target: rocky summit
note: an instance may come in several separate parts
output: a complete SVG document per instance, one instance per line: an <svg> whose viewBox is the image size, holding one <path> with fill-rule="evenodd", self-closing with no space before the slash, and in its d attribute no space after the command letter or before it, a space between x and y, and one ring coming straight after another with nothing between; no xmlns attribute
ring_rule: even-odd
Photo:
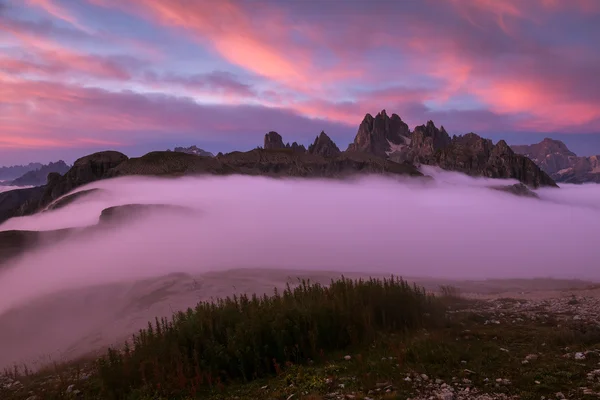
<svg viewBox="0 0 600 400"><path fill-rule="evenodd" d="M337 146L323 130L315 139L315 141L309 146L308 151L310 154L314 154L319 155L325 157L334 157L340 154L341 152Z"/></svg>
<svg viewBox="0 0 600 400"><path fill-rule="evenodd" d="M542 186L557 186L551 177L525 156L517 154L503 141L493 144L491 140L482 138L474 133L458 136L450 137L443 126L438 129L432 121L428 121L426 125L417 126L411 133L407 125L394 113L390 118L384 109L374 118L368 113L363 120L353 143L349 146L348 151L366 152L385 157L396 162L406 162L416 165L435 165L447 170L460 172L473 176L516 179L526 185L536 188Z"/></svg>
<svg viewBox="0 0 600 400"><path fill-rule="evenodd" d="M512 146L513 151L530 159L553 178L556 182L575 183L582 183L591 182L600 183L600 155L585 157L580 157L568 149L562 141L546 138L539 143L530 145L518 145Z"/></svg>
<svg viewBox="0 0 600 400"><path fill-rule="evenodd" d="M380 157L386 157L392 153L401 150L411 143L411 133L408 126L396 113L389 117L384 109L374 117L370 114L366 114L360 125L353 143L349 145L347 151L354 151L370 153Z"/></svg>
<svg viewBox="0 0 600 400"><path fill-rule="evenodd" d="M264 142L264 149L280 149L285 148L282 137L281 135L274 131L272 131L266 134L265 133Z"/></svg>

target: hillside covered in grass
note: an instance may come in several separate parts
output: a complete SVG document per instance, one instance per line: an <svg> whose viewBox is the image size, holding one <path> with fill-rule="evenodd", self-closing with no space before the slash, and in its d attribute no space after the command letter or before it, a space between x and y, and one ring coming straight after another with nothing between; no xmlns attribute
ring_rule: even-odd
<svg viewBox="0 0 600 400"><path fill-rule="evenodd" d="M455 287L444 286L437 298L399 279L385 280L337 280L326 286L304 282L271 296L254 297L240 296L198 304L196 308L175 314L173 319L155 321L137 333L127 345L112 349L99 358L81 360L32 373L18 366L0 376L0 398L24 400L57 399L239 399L395 399L492 400L523 399L594 399L600 392L600 328L597 323L600 300L595 288L577 289L581 295L547 300L522 300L503 298L487 301L464 299Z"/></svg>

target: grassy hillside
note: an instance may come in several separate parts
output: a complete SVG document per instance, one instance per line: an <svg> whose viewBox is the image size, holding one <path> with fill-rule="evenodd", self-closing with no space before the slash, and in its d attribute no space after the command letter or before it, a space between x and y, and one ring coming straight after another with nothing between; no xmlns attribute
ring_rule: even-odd
<svg viewBox="0 0 600 400"><path fill-rule="evenodd" d="M199 304L195 309L176 314L172 321L156 321L137 334L128 346L108 353L95 361L83 361L31 374L22 370L8 371L0 381L0 398L5 399L213 399L408 399L478 400L559 398L594 399L600 391L600 329L593 321L597 307L586 298L536 302L502 299L486 302L461 299L453 287L443 287L441 297L433 297L401 280L352 281L344 279L325 287L304 282L281 293L258 298L245 296Z"/></svg>

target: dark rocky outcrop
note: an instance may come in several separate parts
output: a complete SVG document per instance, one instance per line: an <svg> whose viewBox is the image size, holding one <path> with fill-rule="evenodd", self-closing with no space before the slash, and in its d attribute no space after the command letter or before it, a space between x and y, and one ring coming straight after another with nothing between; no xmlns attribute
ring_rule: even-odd
<svg viewBox="0 0 600 400"><path fill-rule="evenodd" d="M106 151L92 154L88 156L78 159L73 166L65 175L61 176L54 174L48 175L48 183L40 202L39 207L45 207L55 200L80 186L105 178L109 170L116 167L129 159L124 154L114 151Z"/></svg>
<svg viewBox="0 0 600 400"><path fill-rule="evenodd" d="M353 143L349 145L347 151L352 151L368 153L381 157L386 157L392 153L400 150L410 143L411 133L408 126L396 113L389 117L384 109L374 117L370 114L366 114L359 127Z"/></svg>
<svg viewBox="0 0 600 400"><path fill-rule="evenodd" d="M70 168L64 161L60 160L60 161L53 163L49 163L48 165L44 165L38 169L25 173L24 175L10 182L9 185L14 186L38 186L45 185L48 181L48 174L55 173L61 175L65 174Z"/></svg>
<svg viewBox="0 0 600 400"><path fill-rule="evenodd" d="M340 149L337 146L323 130L315 139L315 141L309 146L308 151L311 154L319 155L327 158L331 157L335 157L341 153Z"/></svg>
<svg viewBox="0 0 600 400"><path fill-rule="evenodd" d="M306 152L306 148L296 142L284 144L282 136L276 132L272 131L265 135L264 140L263 149L268 150L289 149L295 152L303 153Z"/></svg>
<svg viewBox="0 0 600 400"><path fill-rule="evenodd" d="M433 163L444 169L461 172L473 176L482 176L491 178L516 179L525 184L534 188L544 186L557 187L556 183L532 161L526 157L514 153L503 139L494 146L491 140L482 138L474 133L470 133L462 136L454 137L448 146L436 152L433 158Z"/></svg>
<svg viewBox="0 0 600 400"><path fill-rule="evenodd" d="M281 135L274 131L270 131L269 133L265 134L264 141L264 146L263 144L264 149L280 149L285 148L285 144L284 143Z"/></svg>
<svg viewBox="0 0 600 400"><path fill-rule="evenodd" d="M529 158L553 178L556 182L575 183L584 183L591 182L600 183L600 155L588 157L579 157L574 153L570 151L562 141L546 138L539 143L531 145L518 145L512 146L513 151Z"/></svg>
<svg viewBox="0 0 600 400"><path fill-rule="evenodd" d="M199 148L195 145L186 148L182 147L175 147L173 151L178 152L195 155L197 156L210 157L214 157L214 154L212 153ZM166 150L169 151L171 150Z"/></svg>

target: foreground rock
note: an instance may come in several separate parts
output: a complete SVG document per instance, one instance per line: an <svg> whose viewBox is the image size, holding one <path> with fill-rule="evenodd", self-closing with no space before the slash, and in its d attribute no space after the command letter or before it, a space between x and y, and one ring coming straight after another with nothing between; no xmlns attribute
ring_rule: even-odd
<svg viewBox="0 0 600 400"><path fill-rule="evenodd" d="M551 176L556 182L575 183L600 183L600 155L585 157L579 157L574 153L570 151L562 141L546 138L539 143L531 145L516 145L511 148L517 153L526 156L536 163L539 167Z"/></svg>

